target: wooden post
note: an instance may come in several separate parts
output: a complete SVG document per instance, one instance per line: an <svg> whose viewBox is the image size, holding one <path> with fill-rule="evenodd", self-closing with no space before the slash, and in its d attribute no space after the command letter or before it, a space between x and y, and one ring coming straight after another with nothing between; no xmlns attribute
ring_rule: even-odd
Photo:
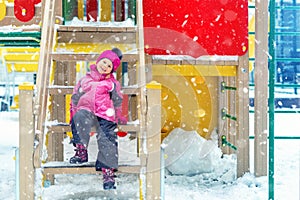
<svg viewBox="0 0 300 200"><path fill-rule="evenodd" d="M96 22L98 17L98 1L96 0L86 0L86 9L87 21Z"/></svg>
<svg viewBox="0 0 300 200"><path fill-rule="evenodd" d="M117 21L125 21L125 0L115 0L114 3L114 20Z"/></svg>
<svg viewBox="0 0 300 200"><path fill-rule="evenodd" d="M101 0L100 7L100 21L107 22L107 21L111 21L111 0Z"/></svg>
<svg viewBox="0 0 300 200"><path fill-rule="evenodd" d="M54 30L55 23L55 19L54 15L55 11L56 0L46 0L42 2L44 12L43 13L43 20L41 44L40 48L39 65L37 77L37 83L36 85L37 89L36 106L37 110L35 112L38 116L37 120L37 124L36 131L39 135L39 143L34 155L35 163L34 161L35 167L41 167L41 158L44 141L44 125L46 117L47 108L48 90L49 81L51 68L51 59L50 54L53 50L54 36L55 28Z"/></svg>
<svg viewBox="0 0 300 200"><path fill-rule="evenodd" d="M34 188L35 174L33 162L34 142L34 129L33 104L33 85L20 85L19 88L20 101L19 104L19 158L19 165L20 167L19 172L20 176L19 177L19 189L20 187L19 196L21 200L25 199L29 200L30 199L34 200Z"/></svg>
<svg viewBox="0 0 300 200"><path fill-rule="evenodd" d="M255 137L254 142L254 171L256 176L267 176L267 144L268 122L268 77L268 24L268 1L258 1L256 0L255 5L256 5L255 14L255 41L260 41L255 44L255 81L254 120L255 123L254 128L254 133Z"/></svg>
<svg viewBox="0 0 300 200"><path fill-rule="evenodd" d="M84 18L84 0L78 0L78 19L83 20Z"/></svg>
<svg viewBox="0 0 300 200"><path fill-rule="evenodd" d="M237 71L237 77L236 84L237 88L236 93L237 91L236 98L236 104L237 122L236 120L237 128L237 177L240 177L250 170L249 163L249 91L249 68L248 53L244 54L246 55L239 57L239 65Z"/></svg>
<svg viewBox="0 0 300 200"><path fill-rule="evenodd" d="M128 0L128 18L134 19L133 20L135 25L137 23L136 10L136 0Z"/></svg>
<svg viewBox="0 0 300 200"><path fill-rule="evenodd" d="M160 152L161 136L161 84L154 82L152 82L146 85L147 91L147 101L148 105L147 114L147 120L146 118L147 124L147 151L146 176L146 199L164 199L161 196L161 162L160 158L161 158Z"/></svg>
<svg viewBox="0 0 300 200"><path fill-rule="evenodd" d="M64 24L67 21L72 21L74 17L78 17L78 4L79 4L77 0L63 0L62 4L64 8L63 11Z"/></svg>

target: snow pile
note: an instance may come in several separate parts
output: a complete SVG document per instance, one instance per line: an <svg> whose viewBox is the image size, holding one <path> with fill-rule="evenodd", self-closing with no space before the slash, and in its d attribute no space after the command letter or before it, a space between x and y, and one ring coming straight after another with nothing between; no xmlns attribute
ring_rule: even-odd
<svg viewBox="0 0 300 200"><path fill-rule="evenodd" d="M187 175L189 176L202 173L208 173L213 172L218 165L221 159L222 153L220 149L218 148L217 141L211 140L207 140L199 135L196 131L186 131L180 128L176 128L164 139L162 144L165 148L165 167L171 174L176 175Z"/></svg>

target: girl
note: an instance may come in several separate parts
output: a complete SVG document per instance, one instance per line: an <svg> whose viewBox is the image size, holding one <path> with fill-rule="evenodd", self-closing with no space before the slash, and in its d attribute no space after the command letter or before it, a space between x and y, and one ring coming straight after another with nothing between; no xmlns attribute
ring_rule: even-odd
<svg viewBox="0 0 300 200"><path fill-rule="evenodd" d="M72 105L71 109L72 121L72 127L73 137L72 141L75 147L76 154L70 158L70 163L83 163L88 161L88 155L87 148L89 143L91 128L95 125L97 135L98 153L95 167L97 171L102 171L103 175L103 189L115 189L114 173L118 168L118 154L117 137L115 130L117 127L117 123L116 110L119 110L122 102L122 95L120 91L120 84L115 78L112 73L117 70L120 64L120 58L113 50L106 50L98 57L95 64L90 66L90 71L81 79L74 89L74 93L72 96Z"/></svg>

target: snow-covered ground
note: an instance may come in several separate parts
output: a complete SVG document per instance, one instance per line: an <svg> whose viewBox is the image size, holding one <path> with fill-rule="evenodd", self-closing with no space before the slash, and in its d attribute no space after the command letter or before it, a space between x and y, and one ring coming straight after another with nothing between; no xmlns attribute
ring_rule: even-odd
<svg viewBox="0 0 300 200"><path fill-rule="evenodd" d="M237 179L232 178L235 171L235 161L234 156L226 156L222 159L217 158L216 162L214 162L213 171L208 173L203 173L191 176L175 175L166 175L164 187L165 200L180 200L184 199L195 200L217 200L221 199L226 200L255 200L268 199L268 177L253 177L253 153L251 153L251 172L246 174L242 177ZM100 175L56 175L56 184L46 188L40 187L41 183L36 183L36 190L37 198L53 200L54 199L85 199L89 200L108 199L119 199L123 200L134 199L139 199L139 188L138 177L135 175L118 175L118 185L116 190L110 191L103 191L102 186L102 181ZM276 200L300 200L299 194L300 182L299 174L300 168L300 139L288 140L286 139L282 140L275 140L275 171L274 176L275 190L274 195ZM0 132L1 136L0 143L0 200L12 200L16 199L15 154L15 149L18 145L18 112L0 112ZM300 116L298 112L297 114L275 114L275 134L282 136L300 136ZM253 114L250 114L251 134L253 134ZM253 152L253 139L251 142L251 152Z"/></svg>

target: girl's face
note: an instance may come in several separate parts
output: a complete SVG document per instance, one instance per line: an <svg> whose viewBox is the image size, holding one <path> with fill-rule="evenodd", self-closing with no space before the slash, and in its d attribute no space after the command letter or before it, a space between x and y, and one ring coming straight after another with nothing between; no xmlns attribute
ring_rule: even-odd
<svg viewBox="0 0 300 200"><path fill-rule="evenodd" d="M97 66L97 69L100 74L109 74L111 73L113 69L113 65L111 61L112 60L106 59L108 58L104 58L102 59L98 62L96 66Z"/></svg>

